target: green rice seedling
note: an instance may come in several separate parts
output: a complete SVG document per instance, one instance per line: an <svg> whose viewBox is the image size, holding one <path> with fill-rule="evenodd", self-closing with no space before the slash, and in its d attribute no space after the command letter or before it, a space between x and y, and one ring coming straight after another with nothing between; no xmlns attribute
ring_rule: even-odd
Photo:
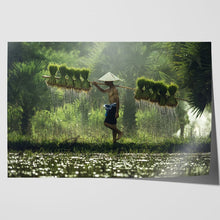
<svg viewBox="0 0 220 220"><path fill-rule="evenodd" d="M66 81L66 87L69 88L73 88L74 86L74 82L73 77L75 70L74 68L67 68L66 72L68 76L68 79Z"/></svg>
<svg viewBox="0 0 220 220"><path fill-rule="evenodd" d="M136 83L139 89L143 92L145 84L146 79L144 78L146 77L141 77L137 79Z"/></svg>
<svg viewBox="0 0 220 220"><path fill-rule="evenodd" d="M157 82L158 91L160 95L164 95L165 96L167 92L167 86L164 82L160 81Z"/></svg>
<svg viewBox="0 0 220 220"><path fill-rule="evenodd" d="M154 82L154 81L147 79L145 82L145 90L143 95L147 101L151 96L152 94L152 89L151 89Z"/></svg>
<svg viewBox="0 0 220 220"><path fill-rule="evenodd" d="M174 96L170 96L167 98L166 105L172 107L176 107L178 103L175 97Z"/></svg>
<svg viewBox="0 0 220 220"><path fill-rule="evenodd" d="M152 90L152 95L150 97L150 101L155 103L160 101L159 100L160 97L158 93L158 87L159 87L157 83L157 82L152 80L151 88Z"/></svg>
<svg viewBox="0 0 220 220"><path fill-rule="evenodd" d="M91 86L90 85L90 84L88 80L89 73L89 69L82 69L81 71L81 75L83 79L82 86L83 89L88 90L89 90Z"/></svg>
<svg viewBox="0 0 220 220"><path fill-rule="evenodd" d="M145 77L140 77L139 79L138 77L136 81L137 87L135 94L135 99L139 100L141 99L145 99L144 95L145 85L145 81L146 81Z"/></svg>
<svg viewBox="0 0 220 220"><path fill-rule="evenodd" d="M149 90L153 87L152 86L155 82L154 81L150 79L146 79L145 84L145 90Z"/></svg>
<svg viewBox="0 0 220 220"><path fill-rule="evenodd" d="M158 93L157 85L155 81L154 80L146 79L145 77L141 77L137 79L136 83L138 87L135 94L135 98L138 99L149 100L153 102L157 102L159 99L157 92Z"/></svg>
<svg viewBox="0 0 220 220"><path fill-rule="evenodd" d="M142 93L142 95L141 99L146 100L150 99L149 98L149 94L148 91L144 90Z"/></svg>
<svg viewBox="0 0 220 220"><path fill-rule="evenodd" d="M66 80L65 76L67 75L68 69L67 71L67 66L64 64L60 65L59 68L60 76L61 76L59 80L58 81L58 86L65 87L66 85Z"/></svg>
<svg viewBox="0 0 220 220"><path fill-rule="evenodd" d="M74 73L75 79L75 86L74 84L75 88L76 89L81 89L82 87L82 82L80 78L81 74L81 69L75 69L75 75Z"/></svg>
<svg viewBox="0 0 220 220"><path fill-rule="evenodd" d="M138 100L142 99L143 92L139 89L141 88L137 88L135 91L135 99Z"/></svg>
<svg viewBox="0 0 220 220"><path fill-rule="evenodd" d="M175 84L173 83L172 82L168 88L168 92L169 90L170 95L175 95L176 92L178 88L179 87Z"/></svg>
<svg viewBox="0 0 220 220"><path fill-rule="evenodd" d="M167 96L166 98L167 89L167 85L162 82L157 82L158 89L159 95L160 96L159 99L159 105L161 106L165 106L166 104Z"/></svg>
<svg viewBox="0 0 220 220"><path fill-rule="evenodd" d="M177 93L178 86L176 84L172 83L171 83L168 88L169 94L169 96L167 100L166 105L169 106L173 107L177 106L178 103L175 97L174 98L176 91Z"/></svg>
<svg viewBox="0 0 220 220"><path fill-rule="evenodd" d="M167 97L165 96L160 96L159 101L159 105L161 106L165 106L167 101Z"/></svg>
<svg viewBox="0 0 220 220"><path fill-rule="evenodd" d="M49 85L55 85L56 83L56 81L55 76L58 69L58 66L55 64L50 64L48 65L48 69L49 71L51 76L50 77L47 82Z"/></svg>

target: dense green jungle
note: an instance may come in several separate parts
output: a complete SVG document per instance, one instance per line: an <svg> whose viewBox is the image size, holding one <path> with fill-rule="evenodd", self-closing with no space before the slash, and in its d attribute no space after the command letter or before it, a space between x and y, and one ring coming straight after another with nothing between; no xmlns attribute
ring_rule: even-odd
<svg viewBox="0 0 220 220"><path fill-rule="evenodd" d="M7 116L8 124L8 177L34 177L43 176L76 177L143 177L186 175L198 175L207 174L209 169L211 136L211 114L212 88L211 43L207 42L8 42L8 112ZM71 68L90 70L87 77L89 82L96 81L107 72L111 72L123 80L114 84L131 88L135 90L117 87L120 101L119 117L117 121L118 128L123 131L123 137L116 143L112 144L112 131L104 126L105 112L103 105L108 103L108 95L99 91L92 83L87 91L49 85L45 75L50 76L49 64L60 66L65 65ZM175 84L178 88L175 95L178 104L174 106L162 106L157 103L146 100L136 98L135 93L138 88L138 79L144 78L157 82L161 82L167 85ZM173 172L166 173L162 167L170 171L170 163L174 164L176 160L181 162L181 172L175 168ZM58 77L62 77L58 72Z"/></svg>

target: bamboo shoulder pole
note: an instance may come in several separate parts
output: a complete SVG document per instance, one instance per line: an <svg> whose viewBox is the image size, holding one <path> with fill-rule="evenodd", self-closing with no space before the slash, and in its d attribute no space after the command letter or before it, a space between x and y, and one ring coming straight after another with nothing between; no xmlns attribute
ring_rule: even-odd
<svg viewBox="0 0 220 220"><path fill-rule="evenodd" d="M51 76L46 75L42 75L43 78L50 78ZM55 76L55 79L60 79L60 77Z"/></svg>
<svg viewBox="0 0 220 220"><path fill-rule="evenodd" d="M115 85L115 87L124 88L132 90L135 90L135 88L127 87L125 86ZM107 85L103 83L95 82L99 85L103 85L107 86ZM89 82L92 83L94 82Z"/></svg>
<svg viewBox="0 0 220 220"><path fill-rule="evenodd" d="M116 87L123 88L132 90L136 90L133 88L124 86L116 85L114 86ZM50 76L46 75L42 75L43 78L50 78ZM105 85L106 87L106 84L98 82L95 82L99 85ZM60 79L60 77L55 76L55 79ZM94 82L89 82L92 83Z"/></svg>
<svg viewBox="0 0 220 220"><path fill-rule="evenodd" d="M126 88L127 89L134 90L134 91L137 89L133 88L124 86L115 85L115 87ZM179 98L177 97L176 99L188 102L190 101L185 99ZM105 85L107 84L96 82L97 84L101 85ZM91 81L91 83L92 83L92 82Z"/></svg>
<svg viewBox="0 0 220 220"><path fill-rule="evenodd" d="M114 86L116 87L128 89L135 91L137 89L133 88L124 86L116 85ZM175 99L184 101L188 102L190 101L185 99L179 98L178 97ZM98 85L102 85L106 86L106 84L104 83L96 82ZM41 76L44 78L50 78L50 76L46 75ZM60 77L55 76L55 79L60 79ZM91 83L95 82L93 80L92 82L89 83Z"/></svg>
<svg viewBox="0 0 220 220"><path fill-rule="evenodd" d="M127 87L125 86L115 85L115 87L123 88L128 89L135 91L135 88ZM176 99L188 102L190 101L185 99L180 98L176 98ZM106 84L98 82L96 82L98 85L105 85L106 87ZM50 76L46 75L41 76L44 78L50 78ZM56 79L60 79L60 77L55 77ZM93 82L89 82L91 83L95 82L93 80Z"/></svg>

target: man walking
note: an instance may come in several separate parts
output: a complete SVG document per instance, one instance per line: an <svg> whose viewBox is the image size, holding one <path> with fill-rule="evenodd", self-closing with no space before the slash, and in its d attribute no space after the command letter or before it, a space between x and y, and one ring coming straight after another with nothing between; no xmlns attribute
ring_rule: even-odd
<svg viewBox="0 0 220 220"><path fill-rule="evenodd" d="M113 81L116 81L121 80L113 74L109 72L107 73L98 80L103 81L104 81L105 85L109 86L110 87L106 89L102 89L96 82L93 82L93 86L94 84L100 91L104 93L108 93L109 99L109 105L105 105L106 111L106 117L104 123L104 125L112 130L113 138L113 143L114 143L121 138L123 134L116 126L117 122L117 118L119 117L119 100L118 91L115 86L114 87Z"/></svg>

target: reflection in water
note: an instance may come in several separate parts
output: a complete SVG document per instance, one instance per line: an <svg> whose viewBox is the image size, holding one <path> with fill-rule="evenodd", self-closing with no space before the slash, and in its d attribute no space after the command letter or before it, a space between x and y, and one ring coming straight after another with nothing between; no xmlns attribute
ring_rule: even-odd
<svg viewBox="0 0 220 220"><path fill-rule="evenodd" d="M210 153L185 153L163 154L145 154L141 153L113 154L95 153L97 154L84 154L62 153L38 153L27 152L23 153L8 153L8 176L11 177L98 177L107 178L111 177L113 178L117 177L132 178L163 177L169 177L201 175L206 175L209 173L210 163Z"/></svg>

